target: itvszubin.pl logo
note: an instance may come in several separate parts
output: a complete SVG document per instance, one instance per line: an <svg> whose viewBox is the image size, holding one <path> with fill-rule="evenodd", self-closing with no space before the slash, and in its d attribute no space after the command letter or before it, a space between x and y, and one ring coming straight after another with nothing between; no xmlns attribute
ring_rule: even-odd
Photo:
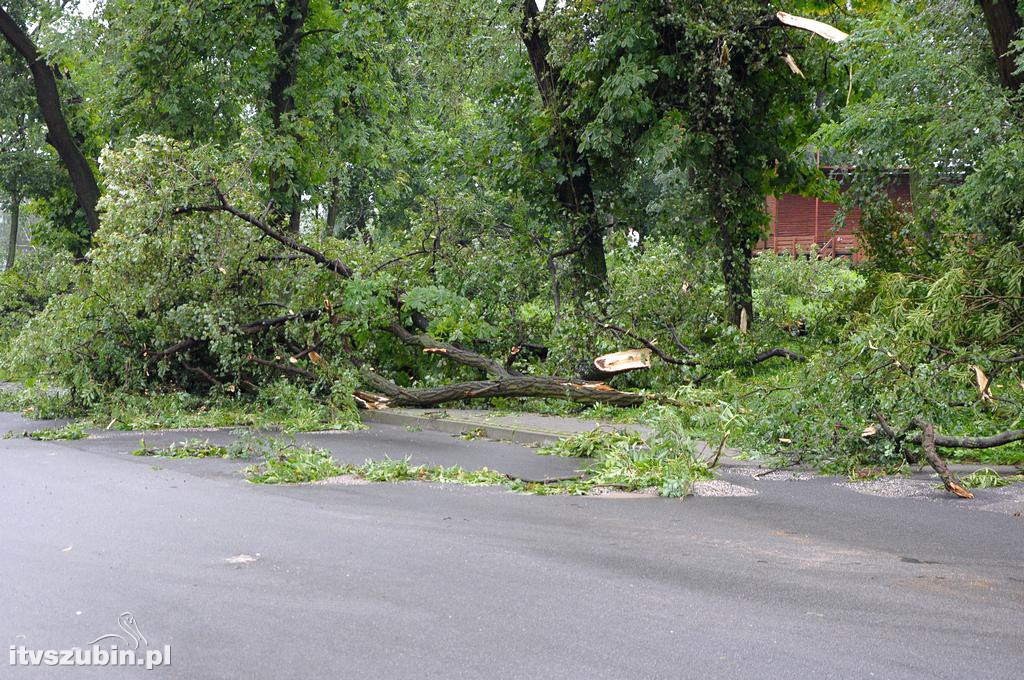
<svg viewBox="0 0 1024 680"><path fill-rule="evenodd" d="M171 645L164 645L162 649L150 649L148 640L141 633L133 615L127 611L118 616L118 625L123 633L112 633L101 636L90 642L86 648L79 647L61 650L35 650L20 646L11 645L9 651L10 664L14 666L133 666L144 667L148 670L158 666L171 665ZM103 645L97 644L105 640L109 641Z"/></svg>

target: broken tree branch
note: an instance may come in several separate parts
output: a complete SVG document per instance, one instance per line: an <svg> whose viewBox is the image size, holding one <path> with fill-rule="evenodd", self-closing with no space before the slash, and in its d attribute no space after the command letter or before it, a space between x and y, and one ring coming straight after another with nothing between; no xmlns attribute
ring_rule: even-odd
<svg viewBox="0 0 1024 680"><path fill-rule="evenodd" d="M226 196L221 190L215 178L211 178L211 185L218 199L219 204L194 206L183 206L174 210L175 215L199 212L224 212L232 215L255 227L264 234L293 250L309 257L319 264L345 278L352 278L353 272L347 265L339 260L328 257L320 251L299 242L292 237L270 226L263 220L237 208L229 202Z"/></svg>
<svg viewBox="0 0 1024 680"><path fill-rule="evenodd" d="M940 447L947 448L978 449L985 449L998 447L1018 441L1024 440L1024 430L1013 430L986 437L958 437L935 434L935 444ZM915 443L922 443L922 435L914 435L906 440ZM920 428L919 419L915 419L914 425Z"/></svg>
<svg viewBox="0 0 1024 680"><path fill-rule="evenodd" d="M905 437L905 433L901 434L896 433L884 415L879 411L875 411L874 415L880 426L887 437L894 442L894 449L898 456L901 454L908 463L912 465L916 464L920 461L917 456L911 450L903 448L903 442Z"/></svg>
<svg viewBox="0 0 1024 680"><path fill-rule="evenodd" d="M608 322L599 322L602 327L607 329L618 335L630 338L640 343L668 364L687 366L696 366L700 363L693 359L682 359L669 355L658 347L654 342L650 341L627 329Z"/></svg>
<svg viewBox="0 0 1024 680"><path fill-rule="evenodd" d="M237 330L246 335L253 335L287 323L294 320L310 321L319 318L325 310L318 308L297 313L289 314L269 319L260 320L241 325ZM171 345L164 349L154 352L146 352L145 357L151 363L205 344L208 340L199 338L187 338Z"/></svg>
<svg viewBox="0 0 1024 680"><path fill-rule="evenodd" d="M939 456L936 450L936 438L933 424L925 421L919 417L914 417L913 424L921 428L921 445L923 454L926 459L939 475L946 489L960 497L968 499L973 498L973 494L962 486L959 480L954 473L950 471L944 460Z"/></svg>
<svg viewBox="0 0 1024 680"><path fill-rule="evenodd" d="M642 394L625 392L613 389L605 384L542 376L508 376L498 380L471 381L427 388L402 388L373 371L363 368L361 375L368 386L383 393L388 406L430 407L454 401L499 397L561 398L581 403L602 403L625 407L638 406L651 397ZM363 392L364 401L367 395Z"/></svg>
<svg viewBox="0 0 1024 680"><path fill-rule="evenodd" d="M499 397L542 397L559 398L582 403L604 403L623 406L635 406L649 400L680 405L674 400L664 396L623 392L610 387L604 383L552 376L517 376L493 359L465 348L436 340L426 333L412 333L396 320L382 327L406 345L420 348L424 353L439 354L459 364L480 370L494 379L458 383L430 388L403 388L365 366L349 352L351 362L358 367L365 383L386 395L375 400L374 395L360 392L357 399L366 407L384 408L389 405L428 406L465 399ZM346 264L302 243L270 226L263 220L234 207L218 186L215 178L210 180L218 201L215 205L187 206L174 210L175 215L195 212L225 212L242 220L290 249L308 256L320 265L346 279L354 277L354 273ZM255 363L309 379L317 379L316 374L300 367L279 364L250 355L249 359ZM161 357L201 344L203 340L189 339L156 354ZM254 334L290 319L280 318L247 325Z"/></svg>
<svg viewBox="0 0 1024 680"><path fill-rule="evenodd" d="M387 329L406 345L421 348L424 353L438 354L446 357L460 364L479 369L487 374L499 378L511 376L509 372L505 367L488 357L464 348L457 347L451 344L438 341L426 334L413 334L397 322L392 322Z"/></svg>

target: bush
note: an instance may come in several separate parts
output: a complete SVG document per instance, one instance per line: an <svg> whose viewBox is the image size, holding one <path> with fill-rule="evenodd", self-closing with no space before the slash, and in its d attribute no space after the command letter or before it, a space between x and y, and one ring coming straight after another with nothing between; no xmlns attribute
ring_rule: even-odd
<svg viewBox="0 0 1024 680"><path fill-rule="evenodd" d="M755 308L758 324L767 325L781 331L795 333L798 329L818 339L835 338L849 320L860 293L865 287L867 282L864 276L853 270L847 261L840 259L822 259L763 254L753 260L752 270Z"/></svg>

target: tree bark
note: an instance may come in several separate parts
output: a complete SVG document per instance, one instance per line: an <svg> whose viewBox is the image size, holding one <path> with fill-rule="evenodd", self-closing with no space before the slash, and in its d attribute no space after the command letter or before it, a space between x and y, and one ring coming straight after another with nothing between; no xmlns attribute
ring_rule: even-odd
<svg viewBox="0 0 1024 680"><path fill-rule="evenodd" d="M1001 84L1012 92L1016 92L1024 81L1024 74L1016 73L1017 69L1016 57L1011 43L1016 40L1024 23L1018 10L1018 0L977 0L984 16L997 64L997 68Z"/></svg>
<svg viewBox="0 0 1024 680"><path fill-rule="evenodd" d="M607 285L607 267L604 249L603 230L595 205L591 167L585 156L580 152L579 143L574 133L564 127L559 119L561 106L560 91L563 86L558 69L549 64L550 45L540 26L539 19L541 12L534 0L524 0L521 30L522 40L528 54L542 101L553 116L561 173L564 178L556 183L556 196L561 207L575 223L574 234L578 248L575 252L576 269L579 276L577 289L581 292L592 292L603 298Z"/></svg>
<svg viewBox="0 0 1024 680"><path fill-rule="evenodd" d="M5 270L10 270L14 265L17 249L17 242L19 229L20 207L21 197L16 194L11 197L10 209L9 214L10 218L9 239Z"/></svg>
<svg viewBox="0 0 1024 680"><path fill-rule="evenodd" d="M79 147L69 128L62 110L55 70L38 51L31 39L19 25L4 9L0 6L0 31L6 40L26 62L31 72L38 105L47 128L47 141L56 151L67 172L79 205L83 212L90 233L94 233L99 226L97 204L100 194L98 183L91 167Z"/></svg>
<svg viewBox="0 0 1024 680"><path fill-rule="evenodd" d="M938 474L947 490L960 497L969 499L973 498L973 494L964 488L954 473L949 470L945 462L938 454L936 450L936 440L933 424L915 418L915 424L922 428L921 443L923 456Z"/></svg>
<svg viewBox="0 0 1024 680"><path fill-rule="evenodd" d="M460 400L506 397L560 398L580 403L603 403L621 406L636 406L653 397L645 395L618 391L602 383L595 383L563 378L539 376L509 376L495 380L472 381L429 388L402 388L369 369L362 369L361 374L365 383L375 390L384 394L384 399L378 402L378 407L396 406L429 407Z"/></svg>
<svg viewBox="0 0 1024 680"><path fill-rule="evenodd" d="M277 62L269 89L269 98L271 106L271 117L274 130L279 135L284 133L283 126L287 117L295 108L295 100L290 90L295 84L298 69L302 31L309 14L309 0L288 0L285 4L280 18L281 30L275 41ZM286 168L270 168L269 191L274 204L275 223L283 226L287 223L287 230L296 234L300 229L301 199L295 195L296 176L294 171Z"/></svg>

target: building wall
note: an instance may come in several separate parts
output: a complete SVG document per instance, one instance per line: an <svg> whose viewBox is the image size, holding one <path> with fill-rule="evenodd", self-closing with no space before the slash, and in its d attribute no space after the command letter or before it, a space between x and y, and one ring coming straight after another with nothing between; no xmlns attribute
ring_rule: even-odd
<svg viewBox="0 0 1024 680"><path fill-rule="evenodd" d="M860 224L861 210L855 207L849 211L840 225L835 225L839 208L836 204L816 199L793 194L786 194L778 198L768 196L766 208L771 220L768 235L756 245L756 252L773 251L777 253L808 254L823 256L849 257L860 262L864 257L859 246L857 235ZM911 206L910 179L906 173L894 174L893 182L888 192L891 199Z"/></svg>

